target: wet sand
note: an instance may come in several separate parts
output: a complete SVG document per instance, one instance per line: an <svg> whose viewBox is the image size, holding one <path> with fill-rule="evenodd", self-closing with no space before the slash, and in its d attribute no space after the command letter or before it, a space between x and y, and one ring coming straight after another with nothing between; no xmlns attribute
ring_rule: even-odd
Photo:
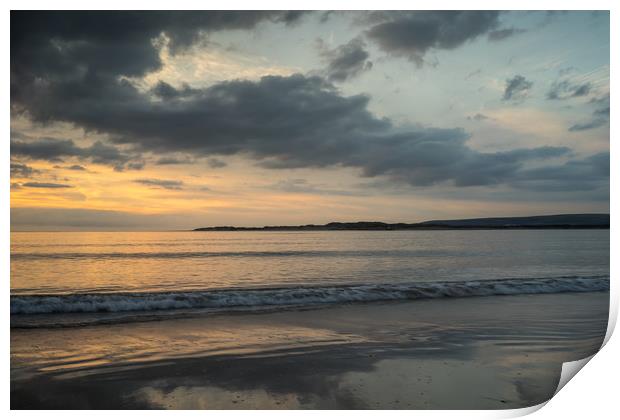
<svg viewBox="0 0 620 420"><path fill-rule="evenodd" d="M146 409L150 408L197 409L500 409L528 407L548 400L555 392L563 362L584 358L600 349L607 325L609 293L586 293L458 298L376 304L353 304L311 310L256 314L221 315L161 321L75 328L11 330L11 409Z"/></svg>

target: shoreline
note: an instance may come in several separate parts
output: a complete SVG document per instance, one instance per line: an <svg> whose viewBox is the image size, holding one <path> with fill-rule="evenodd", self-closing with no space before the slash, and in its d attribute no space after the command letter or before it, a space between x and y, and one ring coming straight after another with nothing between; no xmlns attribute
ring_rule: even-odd
<svg viewBox="0 0 620 420"><path fill-rule="evenodd" d="M193 290L175 290L58 294L11 294L11 328L31 329L36 328L60 328L133 322L163 321L169 318L208 316L215 314L254 313L311 310L350 304L411 302L423 300L440 300L489 296L507 296L570 293L609 292L609 275L589 275L583 276L536 278L513 278L489 280L467 280L443 282L405 282L376 285L360 283L350 284L311 285L307 284L250 288L224 288Z"/></svg>
<svg viewBox="0 0 620 420"><path fill-rule="evenodd" d="M609 293L603 292L480 297L389 303L367 303L278 313L221 315L140 323L59 329L11 330L11 408L216 408L221 409L282 408L483 409L519 408L538 404L552 396L558 381L562 362L586 357L599 349L606 332Z"/></svg>
<svg viewBox="0 0 620 420"><path fill-rule="evenodd" d="M197 228L189 230L181 230L181 232L240 232L249 231L254 232L258 231L275 232L328 232L351 231L378 231L382 232L389 231L454 231L503 230L611 230L609 225L592 226L586 225L582 226L567 225L563 226L522 226L500 227L445 227L441 226L433 227L391 228L340 228L334 229L318 227L316 228L307 228L295 226L287 227L288 226L276 227L213 227Z"/></svg>
<svg viewBox="0 0 620 420"><path fill-rule="evenodd" d="M378 221L332 222L321 225L312 224L289 226L238 227L234 226L217 226L197 228L192 231L341 231L346 230L365 231L418 230L512 230L535 229L610 229L610 214L563 214L561 215L529 216L523 217L497 217L449 220L434 220L415 223L387 223Z"/></svg>

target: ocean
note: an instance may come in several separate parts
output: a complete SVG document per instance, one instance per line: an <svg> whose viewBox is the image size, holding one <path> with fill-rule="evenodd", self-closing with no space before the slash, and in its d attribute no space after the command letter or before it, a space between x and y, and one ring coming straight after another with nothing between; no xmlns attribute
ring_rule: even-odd
<svg viewBox="0 0 620 420"><path fill-rule="evenodd" d="M609 230L479 230L465 231L224 232L13 232L11 238L11 408L116 409L120 408L355 409L486 409L523 408L549 400L557 387L563 362L584 358L599 350L605 336L609 307Z"/></svg>
<svg viewBox="0 0 620 420"><path fill-rule="evenodd" d="M318 232L16 232L11 234L11 323L13 327L61 326L141 320L226 311L258 311L365 302L498 295L599 291L609 290L609 230L476 230L472 231L364 231Z"/></svg>

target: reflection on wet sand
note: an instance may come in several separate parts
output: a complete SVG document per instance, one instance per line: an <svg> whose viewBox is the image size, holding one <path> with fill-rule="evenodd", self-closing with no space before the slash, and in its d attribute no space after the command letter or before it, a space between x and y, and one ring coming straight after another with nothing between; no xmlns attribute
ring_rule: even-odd
<svg viewBox="0 0 620 420"><path fill-rule="evenodd" d="M551 397L559 379L562 362L585 357L599 349L606 329L608 293L583 293L458 299L447 302L425 301L385 304L352 305L308 311L247 315L218 316L89 328L45 330L13 330L11 337L11 404L13 408L250 408L390 408L394 409L453 408L518 408L540 403Z"/></svg>

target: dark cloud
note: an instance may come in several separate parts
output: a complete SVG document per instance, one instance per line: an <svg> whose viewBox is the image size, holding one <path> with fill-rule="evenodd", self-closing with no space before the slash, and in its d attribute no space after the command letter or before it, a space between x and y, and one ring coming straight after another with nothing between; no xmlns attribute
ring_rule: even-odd
<svg viewBox="0 0 620 420"><path fill-rule="evenodd" d="M163 81L159 81L157 85L151 89L151 93L156 96L162 99L167 100L174 99L180 96L182 96L182 92L180 92L171 85Z"/></svg>
<svg viewBox="0 0 620 420"><path fill-rule="evenodd" d="M155 102L126 84L122 102L117 100L116 95L98 97L93 110L80 106L78 110L73 102L52 101L58 105L46 110L46 115L53 114L56 119L75 123L87 129L108 133L119 143L129 144L136 149L158 153L186 153L198 156L244 154L258 160L260 165L269 168L296 168L338 165L359 168L365 177L385 176L414 185L429 185L441 182L451 182L457 185L485 185L505 182L528 160L549 157L549 151L560 155L566 152L563 148L548 149L544 148L532 149L530 153L519 151L496 153L480 153L466 146L468 135L460 129L421 128L399 129L388 120L375 117L367 109L369 98L363 95L344 97L322 78L294 75L289 77L267 76L256 82L238 80L220 83L194 92L181 100ZM36 118L39 101L31 106Z"/></svg>
<svg viewBox="0 0 620 420"><path fill-rule="evenodd" d="M181 190L183 186L183 182L181 181L170 180L154 179L137 179L133 182L155 188L161 188L171 190Z"/></svg>
<svg viewBox="0 0 620 420"><path fill-rule="evenodd" d="M104 164L110 164L115 166L115 168L122 168L123 164L127 163L130 169L142 169L143 164L139 162L135 163L128 162L131 158L131 157L122 153L116 147L97 141L91 146L82 149L85 157L89 158L93 163Z"/></svg>
<svg viewBox="0 0 620 420"><path fill-rule="evenodd" d="M455 186L466 186L489 185L506 183L519 174L525 162L563 156L569 153L570 149L563 147L541 147L533 149L517 149L505 152L483 153L474 151L463 144L459 148L454 145L437 145L433 148L418 152L422 157L421 161L425 160L436 167L431 168L420 165L414 170L407 168L390 169L386 172L394 178L403 180L413 185L429 185L445 180L451 180ZM433 157L424 153L438 154ZM450 163L449 159L454 159ZM437 173L438 169L442 173Z"/></svg>
<svg viewBox="0 0 620 420"><path fill-rule="evenodd" d="M65 70L76 72L74 62L85 64L81 71L133 75L140 75L161 65L158 53L151 41L163 33L170 39L173 50L191 45L200 34L229 29L251 29L261 22L266 21L289 24L296 23L305 12L300 11L89 11L11 11L11 43L12 71L17 69L22 76L27 76L28 70L41 66L52 67L59 73Z"/></svg>
<svg viewBox="0 0 620 420"><path fill-rule="evenodd" d="M264 20L291 21L293 17L283 13L233 14L203 13L139 14L119 12L101 13L11 13L11 111L23 113L36 122L69 122L90 132L104 133L115 145L98 142L89 147L79 147L70 140L44 139L33 141L13 140L11 154L50 160L73 156L97 163L106 162L120 168L141 167L142 163L116 146L122 145L136 153L183 154L199 158L240 154L267 168L303 168L337 166L357 168L364 177L384 177L416 186L449 183L460 186L510 183L529 161L567 155L567 149L545 147L482 153L467 146L469 135L461 129L422 127L397 127L389 119L376 117L368 109L369 97L364 95L344 96L326 79L301 75L264 77L257 81L230 80L201 89L185 86L178 88L161 83L150 92L142 92L121 76L141 75L161 65L152 38L165 31L176 49L188 45L199 32L230 28L249 28ZM429 48L454 48L496 28L498 12L439 12L391 13L368 31L368 36L388 52L420 60ZM515 99L528 91L532 83L517 75L507 86L506 99ZM152 187L179 189L183 185L178 181L144 179L135 181Z"/></svg>
<svg viewBox="0 0 620 420"><path fill-rule="evenodd" d="M127 164L127 168L129 169L136 170L140 170L144 168L144 162L130 162ZM117 169L116 167L115 169Z"/></svg>
<svg viewBox="0 0 620 420"><path fill-rule="evenodd" d="M11 140L11 155L25 157L32 159L45 160L52 162L58 162L64 159L73 157L81 159L88 159L94 163L109 165L113 166L117 170L123 170L124 168L137 169L135 165L142 165L138 162L129 162L137 156L131 156L120 151L117 147L97 141L88 147L82 147L78 146L71 140L51 138L44 138L32 141Z"/></svg>
<svg viewBox="0 0 620 420"><path fill-rule="evenodd" d="M576 87L576 88L573 92L572 96L576 97L588 95L591 89L591 84L589 83L585 83Z"/></svg>
<svg viewBox="0 0 620 420"><path fill-rule="evenodd" d="M600 105L605 105L609 106L610 102L610 94L609 92L601 96L594 97L589 100L589 103Z"/></svg>
<svg viewBox="0 0 620 420"><path fill-rule="evenodd" d="M532 169L521 171L518 175L511 183L513 187L531 190L552 191L586 191L598 189L609 189L610 163L610 157L609 152L604 152L578 160L571 160L563 164Z"/></svg>
<svg viewBox="0 0 620 420"><path fill-rule="evenodd" d="M533 85L533 82L529 81L523 76L519 75L515 75L514 77L506 80L506 84L504 94L502 99L506 101L511 100L521 100L525 98L528 94Z"/></svg>
<svg viewBox="0 0 620 420"><path fill-rule="evenodd" d="M22 187L39 188L52 189L73 188L73 186L65 184L54 183L44 182L29 182L21 184Z"/></svg>
<svg viewBox="0 0 620 420"><path fill-rule="evenodd" d="M604 118L596 118L589 121L582 123L577 123L569 127L569 131L572 132L584 131L597 128L605 125L608 120Z"/></svg>
<svg viewBox="0 0 620 420"><path fill-rule="evenodd" d="M494 30L488 33L488 37L489 41L498 42L496 41L501 41L508 38L513 36L519 34L526 32L524 29L516 28L506 28L502 29Z"/></svg>
<svg viewBox="0 0 620 420"><path fill-rule="evenodd" d="M155 163L158 165L177 165L191 163L192 161L191 159L187 158L182 158L166 156L166 157L159 158Z"/></svg>
<svg viewBox="0 0 620 420"><path fill-rule="evenodd" d="M607 106L607 107L595 110L593 113L596 116L606 117L609 118L610 114L610 106Z"/></svg>
<svg viewBox="0 0 620 420"><path fill-rule="evenodd" d="M227 166L227 164L225 161L215 158L211 158L207 160L207 162L208 166L212 168L222 168Z"/></svg>
<svg viewBox="0 0 620 420"><path fill-rule="evenodd" d="M596 109L592 112L592 116L590 120L585 122L575 124L569 127L569 131L574 132L589 130L597 128L604 126L609 122L610 113L610 109L609 94L600 98L596 98L588 102L599 105L603 105L603 108Z"/></svg>
<svg viewBox="0 0 620 420"><path fill-rule="evenodd" d="M424 56L429 49L454 49L474 39L495 29L499 23L499 12L495 11L417 11L415 12L382 12L373 15L375 21L379 20L383 21L371 27L366 33L367 37L378 44L382 50L393 55L405 57L420 64L424 63Z"/></svg>
<svg viewBox="0 0 620 420"><path fill-rule="evenodd" d="M159 81L150 91L153 95L163 100L169 100L181 98L193 95L194 94L198 94L200 90L193 89L189 86L185 84L179 89L174 88L173 86L163 81Z"/></svg>
<svg viewBox="0 0 620 420"><path fill-rule="evenodd" d="M12 112L35 113L37 121L50 121L58 118L48 111L59 103L72 103L76 113L82 105L90 112L97 107L97 97L106 97L120 103L132 101L134 94L120 76L138 77L160 68L162 64L157 44L152 41L163 34L167 37L172 53L191 45L199 35L226 29L252 29L261 22L268 22L290 24L296 22L306 12L298 11L56 11L12 11L10 28L11 56L11 100ZM165 95L165 87L156 91ZM38 102L37 110L31 105Z"/></svg>
<svg viewBox="0 0 620 420"><path fill-rule="evenodd" d="M320 41L319 46L320 54L327 63L326 74L327 80L334 82L342 82L354 77L372 68L372 62L368 60L369 54L365 48L365 44L361 38L355 38L348 43L340 46L334 49L329 49Z"/></svg>
<svg viewBox="0 0 620 420"><path fill-rule="evenodd" d="M88 170L84 167L80 165L72 165L66 168L67 169L77 171L84 171Z"/></svg>
<svg viewBox="0 0 620 420"><path fill-rule="evenodd" d="M40 174L40 171L35 169L32 167L25 164L14 162L10 162L10 176L12 177L25 178L29 178L36 174Z"/></svg>
<svg viewBox="0 0 620 420"><path fill-rule="evenodd" d="M590 92L592 87L590 83L574 84L566 80L554 82L551 87L547 94L547 99L552 100L563 100L575 97L587 96Z"/></svg>
<svg viewBox="0 0 620 420"><path fill-rule="evenodd" d="M27 142L16 140L11 140L11 155L27 157L33 159L53 161L61 161L63 157L77 156L81 156L83 150L76 146L73 141L48 138L31 142Z"/></svg>

